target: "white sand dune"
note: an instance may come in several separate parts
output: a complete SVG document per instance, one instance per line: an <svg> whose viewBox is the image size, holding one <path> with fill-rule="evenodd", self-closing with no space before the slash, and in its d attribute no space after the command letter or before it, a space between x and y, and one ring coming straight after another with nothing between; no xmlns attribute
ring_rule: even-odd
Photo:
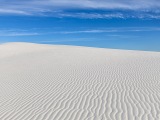
<svg viewBox="0 0 160 120"><path fill-rule="evenodd" d="M118 50L95 48L68 46L41 45L29 43L9 43L0 45L0 120L160 120L160 53L156 52L133 51L125 50Z"/></svg>

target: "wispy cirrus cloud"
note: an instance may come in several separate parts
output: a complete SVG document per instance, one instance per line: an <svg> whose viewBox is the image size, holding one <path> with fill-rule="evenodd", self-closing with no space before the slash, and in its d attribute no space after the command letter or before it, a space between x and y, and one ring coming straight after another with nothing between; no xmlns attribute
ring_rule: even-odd
<svg viewBox="0 0 160 120"><path fill-rule="evenodd" d="M37 32L30 32L27 30L11 29L0 29L0 34L1 38L2 36L6 37L10 37L21 36L36 36L41 34Z"/></svg>
<svg viewBox="0 0 160 120"><path fill-rule="evenodd" d="M94 38L75 38L73 39L74 38L71 39L67 40L69 39L61 40L48 40L38 41L41 43L58 43L71 42L77 42L84 41L82 42L94 41L96 39Z"/></svg>
<svg viewBox="0 0 160 120"><path fill-rule="evenodd" d="M107 0L100 0L102 1L96 0L76 0L78 1L72 0L36 0L20 0L22 1L16 0L0 0L1 6L5 8L6 7L21 9L32 8L32 10L45 9L49 8L50 7L53 9L66 9L77 8L82 9L80 8L87 9L85 8L90 9L130 9L134 10L139 9L147 9L158 8L160 7L160 3L159 0L140 0L142 1L136 0L129 1L127 0L113 0L115 1Z"/></svg>
<svg viewBox="0 0 160 120"><path fill-rule="evenodd" d="M41 15L59 17L66 17L87 18L93 18L91 19L98 18L148 18L159 19L160 17L160 1L158 0L140 0L142 1L136 0L129 1L125 0L113 0L115 1L107 0L100 0L102 1L96 0L56 0L26 0L0 0L0 6L1 6L0 10L0 14L5 14L5 15L9 14L26 15ZM76 10L78 11L73 11Z"/></svg>
<svg viewBox="0 0 160 120"><path fill-rule="evenodd" d="M85 33L83 34L89 34L87 33L91 34L100 33L98 34L103 33L117 33L122 32L120 33L125 32L147 32L156 31L160 31L160 28L158 27L127 27L123 28L124 27L120 28L108 28L102 29L104 28L96 29L91 29L72 31L62 31L52 32L49 34L81 34Z"/></svg>
<svg viewBox="0 0 160 120"><path fill-rule="evenodd" d="M123 11L112 11L108 12L108 11L105 13L106 12L102 13L98 13L94 12L90 13L81 12L77 13L69 13L67 12L63 13L59 13L55 16L60 17L68 17L75 18L90 19L104 19L117 18L124 19L128 18L132 18L147 19L145 18L150 19L160 19L160 17L159 13L157 14L150 12L146 13L148 12L142 12L138 13L134 11L134 12L131 11L127 13Z"/></svg>
<svg viewBox="0 0 160 120"><path fill-rule="evenodd" d="M18 14L23 15L21 14L26 15L32 15L26 11L21 10L11 9L7 8L9 9L4 9L0 8L0 14Z"/></svg>
<svg viewBox="0 0 160 120"><path fill-rule="evenodd" d="M72 30L60 31L56 30L56 29L52 31L52 29L45 29L41 28L33 29L26 30L28 29L0 29L0 36L9 36L13 37L18 36L35 36L46 35L63 34L93 34L110 33L115 33L132 32L147 32L156 31L160 31L160 28L158 27L126 27L118 28L114 27L112 28L102 28L94 29L86 28L79 30Z"/></svg>

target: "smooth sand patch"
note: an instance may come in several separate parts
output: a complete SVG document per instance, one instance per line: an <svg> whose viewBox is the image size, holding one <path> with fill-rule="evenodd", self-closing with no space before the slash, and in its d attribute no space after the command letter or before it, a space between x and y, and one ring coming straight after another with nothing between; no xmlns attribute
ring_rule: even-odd
<svg viewBox="0 0 160 120"><path fill-rule="evenodd" d="M131 51L127 50L122 50L106 49L83 47L69 46L43 45L28 43L11 43L0 45L0 120L160 120L160 52Z"/></svg>

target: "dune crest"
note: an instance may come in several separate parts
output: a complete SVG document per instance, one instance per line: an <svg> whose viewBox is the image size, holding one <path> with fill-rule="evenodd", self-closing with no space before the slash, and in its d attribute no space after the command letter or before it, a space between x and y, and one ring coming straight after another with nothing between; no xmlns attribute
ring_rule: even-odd
<svg viewBox="0 0 160 120"><path fill-rule="evenodd" d="M95 48L70 46L50 45L43 45L28 43L11 43L0 45L0 120L160 120L160 52L133 51Z"/></svg>

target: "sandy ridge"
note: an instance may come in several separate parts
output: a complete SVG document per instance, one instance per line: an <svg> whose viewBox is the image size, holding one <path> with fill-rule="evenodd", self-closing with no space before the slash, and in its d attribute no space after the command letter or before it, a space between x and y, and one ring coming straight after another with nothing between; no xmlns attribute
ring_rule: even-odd
<svg viewBox="0 0 160 120"><path fill-rule="evenodd" d="M11 43L0 45L0 120L159 120L160 118L160 52L133 51L125 50L103 49L83 47L50 45L41 45L29 43Z"/></svg>

